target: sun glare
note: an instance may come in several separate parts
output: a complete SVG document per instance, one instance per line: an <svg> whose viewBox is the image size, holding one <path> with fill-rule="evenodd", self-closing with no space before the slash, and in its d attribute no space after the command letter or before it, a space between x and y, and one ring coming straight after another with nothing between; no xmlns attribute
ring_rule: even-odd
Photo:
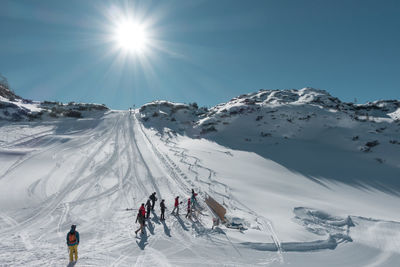
<svg viewBox="0 0 400 267"><path fill-rule="evenodd" d="M148 43L148 40L145 28L141 25L132 21L124 21L117 25L115 32L115 40L118 46L122 49L128 52L143 53Z"/></svg>

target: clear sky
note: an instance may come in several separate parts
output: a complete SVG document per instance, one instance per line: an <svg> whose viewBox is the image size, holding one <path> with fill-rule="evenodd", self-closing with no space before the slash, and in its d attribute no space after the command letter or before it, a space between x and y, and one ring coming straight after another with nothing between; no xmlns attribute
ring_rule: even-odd
<svg viewBox="0 0 400 267"><path fill-rule="evenodd" d="M324 89L345 101L353 101L356 97L359 103L380 99L400 99L400 1L340 0L259 0L243 1L224 0L117 1L73 0L64 1L44 0L2 0L0 7L0 73L7 77L12 88L22 97L37 100L77 101L103 103L114 109L125 109L135 104L140 105L153 100L164 99L177 102L196 102L200 105L211 106L228 100L235 96L264 89L284 89L310 87Z"/></svg>

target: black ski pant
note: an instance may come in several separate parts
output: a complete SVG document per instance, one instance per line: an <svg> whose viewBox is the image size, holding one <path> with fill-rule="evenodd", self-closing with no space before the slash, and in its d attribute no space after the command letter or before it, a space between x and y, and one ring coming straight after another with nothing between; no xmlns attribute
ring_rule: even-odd
<svg viewBox="0 0 400 267"><path fill-rule="evenodd" d="M188 218L190 216L191 218L191 214L192 212L190 208L188 210L187 208L187 213L185 217Z"/></svg>
<svg viewBox="0 0 400 267"><path fill-rule="evenodd" d="M150 208L147 209L146 219L149 219L150 215Z"/></svg>
<svg viewBox="0 0 400 267"><path fill-rule="evenodd" d="M160 221L161 220L165 220L165 209L161 209Z"/></svg>

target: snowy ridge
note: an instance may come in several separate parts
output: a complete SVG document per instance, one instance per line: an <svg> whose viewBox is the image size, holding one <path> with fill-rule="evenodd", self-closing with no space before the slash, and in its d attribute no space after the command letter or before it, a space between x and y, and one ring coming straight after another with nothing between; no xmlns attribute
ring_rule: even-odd
<svg viewBox="0 0 400 267"><path fill-rule="evenodd" d="M303 146L307 142L320 142L327 146L339 146L342 150L359 152L371 160L397 168L400 166L398 159L400 155L399 147L400 141L400 121L396 119L399 113L400 102L396 100L382 101L377 101L363 105L355 105L351 103L344 103L324 91L310 88L306 88L299 90L261 90L256 93L243 95L209 109L203 108L198 109L196 104L176 104L165 101L158 101L144 105L140 110L140 116L145 125L156 129L162 132L165 127L180 134L184 134L194 138L206 138L231 148L255 152L263 156L271 156L266 148L274 144L283 143L288 146L296 147Z"/></svg>
<svg viewBox="0 0 400 267"><path fill-rule="evenodd" d="M72 102L65 104L58 102L45 101L43 102L35 101L24 99L16 95L7 88L0 84L0 120L13 121L30 120L30 121L43 119L46 120L62 117L69 117L80 118L90 116L97 112L104 112L110 110L104 105L94 104L78 103Z"/></svg>
<svg viewBox="0 0 400 267"><path fill-rule="evenodd" d="M399 126L398 115L400 108L400 101L396 100L383 100L361 104L345 103L334 97L325 91L311 88L305 88L300 90L260 90L259 92L242 95L227 102L208 109L206 108L198 108L196 103L190 104L181 104L164 101L157 101L149 103L141 107L140 111L143 120L148 121L155 120L157 125L162 122L177 130L204 134L215 131L218 127L224 129L224 125L228 125L240 115L248 115L255 114L257 121L262 121L266 113L276 113L271 115L272 119L278 119L279 124L283 118L289 122L296 120L310 121L318 115L326 119L331 117L337 120L341 119L345 120L363 122L369 121L380 122L397 122ZM331 123L332 126L341 125L340 123Z"/></svg>

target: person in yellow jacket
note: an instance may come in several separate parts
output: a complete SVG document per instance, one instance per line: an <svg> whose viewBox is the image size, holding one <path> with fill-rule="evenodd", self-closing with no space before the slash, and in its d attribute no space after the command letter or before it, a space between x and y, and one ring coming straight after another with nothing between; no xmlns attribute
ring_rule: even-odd
<svg viewBox="0 0 400 267"><path fill-rule="evenodd" d="M70 230L67 235L66 239L69 250L69 254L70 262L73 262L73 256L75 256L75 261L77 261L78 257L78 253L77 249L79 244L79 233L80 232L76 231L76 225L72 225Z"/></svg>

